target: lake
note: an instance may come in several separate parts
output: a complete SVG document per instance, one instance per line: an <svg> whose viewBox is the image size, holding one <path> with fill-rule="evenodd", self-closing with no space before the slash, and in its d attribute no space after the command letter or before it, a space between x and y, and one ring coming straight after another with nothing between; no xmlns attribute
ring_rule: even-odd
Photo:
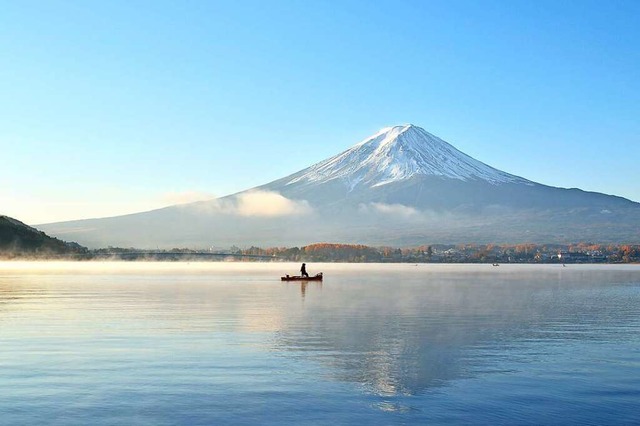
<svg viewBox="0 0 640 426"><path fill-rule="evenodd" d="M324 283L280 282L279 275L297 273L300 264L252 263L0 262L0 424L108 425L343 424L640 424L640 265L439 265L307 264L308 273L325 272Z"/></svg>

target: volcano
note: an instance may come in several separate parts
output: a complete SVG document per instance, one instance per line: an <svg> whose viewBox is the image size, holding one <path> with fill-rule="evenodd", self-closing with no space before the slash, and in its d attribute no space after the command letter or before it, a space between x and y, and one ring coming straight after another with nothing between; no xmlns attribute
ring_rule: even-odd
<svg viewBox="0 0 640 426"><path fill-rule="evenodd" d="M419 127L410 124L385 128L343 152L286 177L227 197L123 216L39 225L46 232L62 238L72 233L75 240L90 247L119 246L152 247L226 247L232 245L301 245L323 241L380 245L406 245L444 243L568 243L582 241L628 243L640 241L640 204L621 197L582 190L552 187L496 169L463 153L450 144Z"/></svg>

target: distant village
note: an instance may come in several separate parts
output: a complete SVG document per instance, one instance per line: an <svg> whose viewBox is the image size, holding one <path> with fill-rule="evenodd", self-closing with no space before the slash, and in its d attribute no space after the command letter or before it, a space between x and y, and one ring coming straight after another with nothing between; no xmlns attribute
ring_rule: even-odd
<svg viewBox="0 0 640 426"><path fill-rule="evenodd" d="M196 250L175 248L170 250L140 250L132 248L109 248L87 251L85 259L153 260L250 261L286 261L375 263L509 263L640 263L640 245L604 245L585 243L570 245L549 245L527 244L505 245L493 244L481 245L473 244L451 245L427 245L409 248L377 247L348 244L319 243L300 247L244 248L233 247L225 250Z"/></svg>
<svg viewBox="0 0 640 426"><path fill-rule="evenodd" d="M320 243L302 247L261 249L256 247L245 249L236 249L237 254L271 256L290 261L354 262L447 263L633 263L640 262L640 245L601 245L597 244L553 245L522 244L512 245L489 244L485 245L468 244L460 245L428 245L410 248L374 247L358 245Z"/></svg>

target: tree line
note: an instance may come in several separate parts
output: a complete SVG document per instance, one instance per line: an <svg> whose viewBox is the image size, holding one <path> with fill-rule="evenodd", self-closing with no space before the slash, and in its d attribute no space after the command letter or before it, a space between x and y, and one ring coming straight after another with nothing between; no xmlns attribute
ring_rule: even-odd
<svg viewBox="0 0 640 426"><path fill-rule="evenodd" d="M449 245L439 244L400 248L387 246L370 246L358 244L319 243L298 247L276 247L262 248L254 246L247 248L234 247L224 250L204 250L181 248L150 250L146 249L111 247L91 250L72 243L62 243L67 245L64 252L55 252L41 250L27 252L3 251L0 246L0 259L39 258L66 258L80 260L118 260L183 261L187 260L200 261L220 261L224 260L247 261L335 262L370 263L640 263L640 245L578 243L569 245L524 243L520 244L465 244Z"/></svg>
<svg viewBox="0 0 640 426"><path fill-rule="evenodd" d="M355 244L318 243L300 247L274 247L268 248L252 247L245 249L234 248L233 252L242 255L255 255L271 257L288 261L345 262L396 262L419 263L631 263L640 262L640 245L628 245L581 243L566 245L555 244L547 245L529 243L517 244L493 244L423 245L409 248L377 247Z"/></svg>

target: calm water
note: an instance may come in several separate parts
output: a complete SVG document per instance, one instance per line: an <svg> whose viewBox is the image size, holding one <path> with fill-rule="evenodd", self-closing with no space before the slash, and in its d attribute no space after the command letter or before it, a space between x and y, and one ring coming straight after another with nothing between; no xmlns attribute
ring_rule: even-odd
<svg viewBox="0 0 640 426"><path fill-rule="evenodd" d="M417 424L640 424L640 266L633 266L417 265L308 265L309 272L325 271L325 283L281 283L278 276L298 271L298 264L184 263L0 263L0 424L98 424Z"/></svg>

